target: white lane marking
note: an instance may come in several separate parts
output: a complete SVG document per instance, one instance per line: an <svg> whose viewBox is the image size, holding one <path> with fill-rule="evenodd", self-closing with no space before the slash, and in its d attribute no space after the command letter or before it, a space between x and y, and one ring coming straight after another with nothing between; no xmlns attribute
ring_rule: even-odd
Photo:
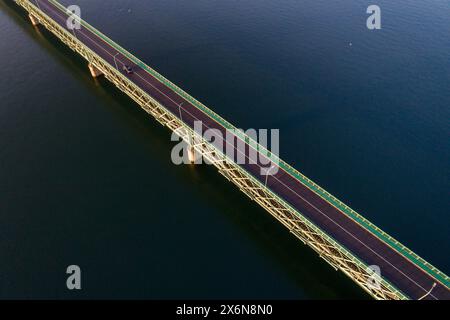
<svg viewBox="0 0 450 320"><path fill-rule="evenodd" d="M382 256L366 244L360 240L354 235L346 229L339 224L339 223L332 219L311 203L277 178L273 176L278 182L300 198L308 204L318 212L328 219L337 226L372 252L379 257L420 288L426 292L428 291L395 266L393 265ZM201 121L184 108L181 108L178 103L157 88L137 73L134 73L138 76L145 82L151 86L161 94L163 95L182 109L194 119ZM78 31L89 39L90 39L92 43L96 45L101 49L105 51L110 56L115 57L110 52L101 46L95 41L90 37L82 32L83 28ZM249 160L250 160L246 154L239 150L235 149L242 154ZM223 142L227 143L233 147L235 147L222 138ZM121 55L129 61L132 62L131 60L122 54ZM122 65L126 64L121 61L122 60L117 59ZM106 41L101 40L113 49ZM429 294L435 299L438 300L433 294ZM237 138L245 143L240 137L236 136ZM203 125L209 129L214 129L207 126L207 125ZM257 164L256 165L260 168L264 168ZM183 98L183 101L188 101ZM140 69L144 70L138 66ZM249 147L253 147L249 145ZM61 17L60 15L57 16Z"/></svg>

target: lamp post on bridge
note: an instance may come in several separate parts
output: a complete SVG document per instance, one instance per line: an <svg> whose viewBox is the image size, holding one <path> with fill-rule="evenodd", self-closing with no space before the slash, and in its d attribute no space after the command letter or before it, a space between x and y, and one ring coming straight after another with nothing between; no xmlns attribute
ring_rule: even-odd
<svg viewBox="0 0 450 320"><path fill-rule="evenodd" d="M435 287L437 285L436 282L434 282L430 290L423 295L423 296L418 299L418 300L422 300L426 297L431 294L432 291Z"/></svg>
<svg viewBox="0 0 450 320"><path fill-rule="evenodd" d="M116 57L119 53L118 51L113 57L116 69L119 70L117 65L116 58Z"/></svg>
<svg viewBox="0 0 450 320"><path fill-rule="evenodd" d="M276 167L274 166L276 165L272 165L268 170L267 168L265 182L265 187L267 187L267 183L270 170L271 170Z"/></svg>
<svg viewBox="0 0 450 320"><path fill-rule="evenodd" d="M180 120L183 121L182 119L181 106L183 105L184 101L182 102L178 105L179 109L179 112Z"/></svg>
<svg viewBox="0 0 450 320"><path fill-rule="evenodd" d="M72 31L76 39L78 40L78 39L75 32L75 28L72 28Z"/></svg>

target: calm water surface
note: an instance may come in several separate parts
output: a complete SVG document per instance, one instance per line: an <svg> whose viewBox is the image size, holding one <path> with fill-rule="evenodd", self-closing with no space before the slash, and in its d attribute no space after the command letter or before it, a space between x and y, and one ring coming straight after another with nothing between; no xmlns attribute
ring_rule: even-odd
<svg viewBox="0 0 450 320"><path fill-rule="evenodd" d="M92 80L84 62L42 28L33 28L22 11L9 0L0 0L0 231L0 298L368 298L356 285L330 267L212 169L205 166L174 166L170 161L170 134L104 79ZM374 1L277 0L216 1L134 0L120 1L63 0L64 5L80 4L82 17L237 126L244 128L281 128L281 157L449 275L450 271L449 179L450 147L450 21L448 0L376 0L382 11L382 30L371 32L365 27L366 7ZM65 287L65 268L72 263L82 267L82 291L70 293Z"/></svg>

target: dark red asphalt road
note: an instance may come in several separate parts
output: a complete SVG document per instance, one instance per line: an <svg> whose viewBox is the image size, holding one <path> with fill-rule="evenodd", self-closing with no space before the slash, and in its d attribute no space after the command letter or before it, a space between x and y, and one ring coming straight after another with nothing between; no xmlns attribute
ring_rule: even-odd
<svg viewBox="0 0 450 320"><path fill-rule="evenodd" d="M268 178L268 187L295 208L316 225L368 265L376 265L380 267L382 276L412 299L417 299L426 293L436 281L437 285L426 299L450 299L450 290L427 273L414 264L346 215L331 205L305 186L299 181L280 168L276 174ZM124 63L134 67L134 74L126 76L174 114L179 116L179 106L182 102L182 120L193 128L194 121L201 120L204 128L216 128L225 134L225 129L207 115L142 69L137 66L100 38L85 28L76 31L77 38L108 62L114 67L114 56L120 70ZM46 0L38 0L41 10L66 29L66 15ZM246 164L241 166L256 178L264 183L266 176L261 175L259 165Z"/></svg>

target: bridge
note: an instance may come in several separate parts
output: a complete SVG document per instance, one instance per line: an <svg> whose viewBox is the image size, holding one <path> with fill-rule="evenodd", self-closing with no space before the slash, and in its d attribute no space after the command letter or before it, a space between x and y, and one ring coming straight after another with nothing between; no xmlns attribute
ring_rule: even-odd
<svg viewBox="0 0 450 320"><path fill-rule="evenodd" d="M433 300L450 299L450 278L440 271L295 169L265 149L254 140L235 128L232 124L195 99L85 21L80 19L81 29L68 30L66 22L71 13L56 0L14 0L27 11L33 25L42 25L74 51L86 59L93 77L102 75L135 101L140 107L179 136L189 145L191 158L198 153L214 165L220 173L233 183L252 200L260 205L304 243L314 250L335 269L343 272L376 299L422 299ZM273 176L263 172L259 163L239 164L224 152L225 141L208 142L193 129L195 121L201 121L204 130L212 128L219 130L225 138L226 131L233 132L235 139L245 144L246 150L255 150L262 159L267 160L272 167L277 167ZM131 66L135 72L129 74L122 70L124 65ZM381 274L377 275L375 266L379 266Z"/></svg>

